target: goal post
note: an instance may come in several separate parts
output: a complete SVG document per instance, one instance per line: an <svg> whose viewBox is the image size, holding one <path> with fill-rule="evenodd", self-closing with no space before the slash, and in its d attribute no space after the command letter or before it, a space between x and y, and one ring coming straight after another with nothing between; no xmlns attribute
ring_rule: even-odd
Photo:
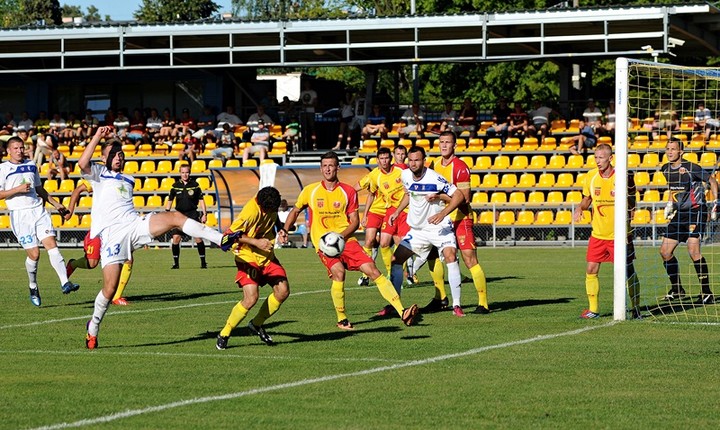
<svg viewBox="0 0 720 430"><path fill-rule="evenodd" d="M626 242L628 221L627 215L619 216L621 214L627 214L627 182L628 126L629 121L621 118L628 119L628 59L620 57L616 61L616 79L615 102L616 122L615 127L615 146L614 155L616 176L615 183L615 224L614 249L615 263L613 267L613 319L621 321L626 319L626 274L627 246Z"/></svg>

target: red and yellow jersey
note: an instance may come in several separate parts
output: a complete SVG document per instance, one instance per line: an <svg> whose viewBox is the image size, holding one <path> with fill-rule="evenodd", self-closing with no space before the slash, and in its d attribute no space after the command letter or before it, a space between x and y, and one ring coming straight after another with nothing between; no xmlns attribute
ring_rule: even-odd
<svg viewBox="0 0 720 430"><path fill-rule="evenodd" d="M443 165L443 159L440 157L433 162L433 169L449 182L457 187L461 191L470 189L470 171L466 163L457 157L453 157L447 165ZM450 214L450 218L453 222L468 218L472 218L471 208L469 203L463 203L455 210Z"/></svg>
<svg viewBox="0 0 720 430"><path fill-rule="evenodd" d="M379 173L373 177L373 182L370 183L370 192L381 198L385 203L384 211L388 208L392 207L397 208L404 197L404 187L401 178L402 169L393 165L388 173L381 172L380 168L376 169Z"/></svg>
<svg viewBox="0 0 720 430"><path fill-rule="evenodd" d="M349 226L349 214L357 211L359 206L357 193L351 185L339 182L333 190L328 190L322 181L304 187L297 199L295 207L301 210L306 207L308 208L308 218L310 222L310 236L315 249L319 249L319 240L322 235L331 231L341 233Z"/></svg>
<svg viewBox="0 0 720 430"><path fill-rule="evenodd" d="M259 239L266 238L274 243L276 235L275 228L277 220L277 212L264 213L258 205L256 198L253 198L244 206L240 213L233 222L230 228L231 232L242 232L250 238ZM265 266L275 259L273 250L265 251L247 244L237 244L233 249L236 260L243 261L249 263L254 263L261 267Z"/></svg>
<svg viewBox="0 0 720 430"><path fill-rule="evenodd" d="M377 176L382 173L377 167L361 178L358 182L359 188L367 190L375 196L375 197L369 210L369 212L383 217L385 215L387 204L383 199L383 197L376 192L372 190L372 184L377 183Z"/></svg>
<svg viewBox="0 0 720 430"><path fill-rule="evenodd" d="M598 239L609 240L614 240L615 196L615 175L614 169L609 178L603 178L597 168L590 171L586 177L583 189L583 196L592 198L592 236Z"/></svg>

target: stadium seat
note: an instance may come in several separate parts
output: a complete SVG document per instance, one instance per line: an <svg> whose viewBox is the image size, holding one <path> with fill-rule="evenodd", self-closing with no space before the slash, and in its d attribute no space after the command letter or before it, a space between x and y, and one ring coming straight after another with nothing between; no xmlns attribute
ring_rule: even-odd
<svg viewBox="0 0 720 430"><path fill-rule="evenodd" d="M536 225L548 225L552 224L554 219L554 215L552 211L548 210L542 210L537 213L536 219L534 223Z"/></svg>
<svg viewBox="0 0 720 430"><path fill-rule="evenodd" d="M566 194L565 199L566 203L575 204L579 204L582 200L582 194L580 191L574 190L576 191L570 191Z"/></svg>
<svg viewBox="0 0 720 430"><path fill-rule="evenodd" d="M567 132L575 133L579 133L579 119L571 119L569 124L566 129Z"/></svg>
<svg viewBox="0 0 720 430"><path fill-rule="evenodd" d="M57 191L58 191L59 187L58 185L58 181L54 179L47 179L43 184L43 188L49 193L53 193Z"/></svg>
<svg viewBox="0 0 720 430"><path fill-rule="evenodd" d="M477 222L480 224L490 224L490 225L494 224L495 220L495 215L493 211L483 211L485 212L481 212Z"/></svg>
<svg viewBox="0 0 720 430"><path fill-rule="evenodd" d="M351 161L351 165L365 165L366 163L366 162L365 158L361 157L354 157Z"/></svg>
<svg viewBox="0 0 720 430"><path fill-rule="evenodd" d="M91 208L92 206L92 196L81 196L79 200L77 206L81 208Z"/></svg>
<svg viewBox="0 0 720 430"><path fill-rule="evenodd" d="M586 162L584 167L588 169L592 169L597 167L597 165L595 161L595 157L594 154L591 154L587 156Z"/></svg>
<svg viewBox="0 0 720 430"><path fill-rule="evenodd" d="M210 227L217 227L218 223L217 217L216 216L214 212L208 212L207 214L207 218L206 225Z"/></svg>
<svg viewBox="0 0 720 430"><path fill-rule="evenodd" d="M555 178L554 174L550 173L542 173L539 178L537 185L539 187L551 187L553 186L555 182Z"/></svg>
<svg viewBox="0 0 720 430"><path fill-rule="evenodd" d="M505 173L507 174L503 174L501 178L500 187L505 188L511 188L515 187L518 183L517 176L515 173Z"/></svg>
<svg viewBox="0 0 720 430"><path fill-rule="evenodd" d="M478 138L473 138L468 141L468 145L467 150L469 152L478 152L484 150L484 144L482 140Z"/></svg>
<svg viewBox="0 0 720 430"><path fill-rule="evenodd" d="M456 150L461 152L466 150L465 149L467 148L467 144L466 139L457 137L459 138L456 139Z"/></svg>
<svg viewBox="0 0 720 430"><path fill-rule="evenodd" d="M560 187L567 188L572 187L574 183L574 177L572 173L567 172L563 172L558 175L557 180L554 186L556 187Z"/></svg>
<svg viewBox="0 0 720 430"><path fill-rule="evenodd" d="M258 163L257 160L253 159L248 159L248 160L243 162L242 167L247 168L251 168L258 167Z"/></svg>
<svg viewBox="0 0 720 430"><path fill-rule="evenodd" d="M142 187L142 180L139 178L135 178L134 183L133 190L136 191L140 191Z"/></svg>
<svg viewBox="0 0 720 430"><path fill-rule="evenodd" d="M202 174L207 173L207 168L206 161L204 160L197 159L192 162L191 167L191 173L194 174Z"/></svg>
<svg viewBox="0 0 720 430"><path fill-rule="evenodd" d="M608 136L601 136L597 138L597 143L600 144L606 144L611 146L612 148L612 137Z"/></svg>
<svg viewBox="0 0 720 430"><path fill-rule="evenodd" d="M270 152L268 153L273 154L280 155L288 153L287 152L287 146L286 142L279 140L272 143L272 148Z"/></svg>
<svg viewBox="0 0 720 430"><path fill-rule="evenodd" d="M499 178L497 174L490 173L483 175L483 179L480 188L495 188L499 183Z"/></svg>
<svg viewBox="0 0 720 430"><path fill-rule="evenodd" d="M91 219L91 214L87 213L82 216L79 227L85 229L90 229L91 225L92 217Z"/></svg>
<svg viewBox="0 0 720 430"><path fill-rule="evenodd" d="M510 193L509 199L509 203L516 204L521 204L526 202L526 199L525 192L521 191L515 191Z"/></svg>
<svg viewBox="0 0 720 430"><path fill-rule="evenodd" d="M642 161L640 167L650 168L654 168L658 167L660 163L659 154L652 152L648 152L642 157Z"/></svg>
<svg viewBox="0 0 720 430"><path fill-rule="evenodd" d="M51 217L52 224L54 228L58 228L62 227L63 221L62 217L58 214L52 214Z"/></svg>
<svg viewBox="0 0 720 430"><path fill-rule="evenodd" d="M211 194L204 194L203 196L203 200L208 208L216 206L215 205L215 199L213 195Z"/></svg>
<svg viewBox="0 0 720 430"><path fill-rule="evenodd" d="M498 192L493 192L490 197L490 203L497 204L502 204L507 203L507 196L505 192L500 191Z"/></svg>
<svg viewBox="0 0 720 430"><path fill-rule="evenodd" d="M137 208L141 208L145 206L145 197L141 195L137 195L133 196L133 205Z"/></svg>
<svg viewBox="0 0 720 430"><path fill-rule="evenodd" d="M506 226L513 225L515 221L515 213L512 211L501 211L498 217L497 224L497 225L502 226Z"/></svg>
<svg viewBox="0 0 720 430"><path fill-rule="evenodd" d="M384 147L390 149L391 151L394 149L395 145L395 141L391 139L382 139L380 143L380 147ZM406 148L409 148L409 146L406 146Z"/></svg>
<svg viewBox="0 0 720 430"><path fill-rule="evenodd" d="M154 174L156 169L155 162L151 160L143 160L140 166L139 173L146 175L149 174Z"/></svg>
<svg viewBox="0 0 720 430"><path fill-rule="evenodd" d="M189 162L185 160L179 160L174 163L173 172L174 173L179 173L179 170L180 166L189 164Z"/></svg>
<svg viewBox="0 0 720 430"><path fill-rule="evenodd" d="M430 148L430 141L429 139L421 138L422 139L417 139L415 143L415 146L421 147L427 152ZM406 147L407 150L410 147Z"/></svg>
<svg viewBox="0 0 720 430"><path fill-rule="evenodd" d="M653 222L655 224L663 225L668 223L668 221L665 216L664 211L664 209L659 209L654 211Z"/></svg>
<svg viewBox="0 0 720 430"><path fill-rule="evenodd" d="M650 183L650 179L649 172L643 171L639 171L635 173L635 183L637 187L641 187L646 185Z"/></svg>
<svg viewBox="0 0 720 430"><path fill-rule="evenodd" d="M501 149L504 151L516 151L520 149L520 139L514 137L510 137L506 139L505 146Z"/></svg>
<svg viewBox="0 0 720 430"><path fill-rule="evenodd" d="M221 159L213 159L209 161L208 165L208 169L219 168L223 168L223 160Z"/></svg>
<svg viewBox="0 0 720 430"><path fill-rule="evenodd" d="M474 165L474 161L473 157L469 156L462 156L458 158L462 161L470 168Z"/></svg>
<svg viewBox="0 0 720 430"><path fill-rule="evenodd" d="M487 203L489 202L489 198L487 193L485 192L475 192L473 195L472 199L472 203L483 204L483 203Z"/></svg>
<svg viewBox="0 0 720 430"><path fill-rule="evenodd" d="M649 203L653 203L660 202L660 194L658 190L654 189L649 189L644 191L642 198L642 202Z"/></svg>
<svg viewBox="0 0 720 430"><path fill-rule="evenodd" d="M533 224L535 220L535 214L531 211L523 210L517 213L517 219L515 223L516 226L528 226Z"/></svg>
<svg viewBox="0 0 720 430"><path fill-rule="evenodd" d="M507 169L510 165L510 160L509 156L505 155L500 155L496 156L492 166L491 165L491 169L496 170L503 170Z"/></svg>
<svg viewBox="0 0 720 430"><path fill-rule="evenodd" d="M556 133L564 132L566 129L566 121L563 119L556 119L551 122L551 132Z"/></svg>
<svg viewBox="0 0 720 430"><path fill-rule="evenodd" d="M700 157L699 164L703 167L712 167L716 166L717 162L717 155L713 152L704 152Z"/></svg>
<svg viewBox="0 0 720 430"><path fill-rule="evenodd" d="M526 169L529 164L527 156L523 155L517 155L513 157L512 162L510 169L515 170L522 170Z"/></svg>
<svg viewBox="0 0 720 430"><path fill-rule="evenodd" d="M634 211L634 214L631 223L633 225L650 224L652 220L652 216L650 210L644 209L638 209Z"/></svg>
<svg viewBox="0 0 720 430"><path fill-rule="evenodd" d="M559 204L557 205L564 203L564 200L563 193L559 191L552 191L548 193L546 201L549 204Z"/></svg>
<svg viewBox="0 0 720 430"><path fill-rule="evenodd" d="M654 172L652 178L652 185L661 186L665 186L667 185L667 181L664 175L660 172ZM637 181L636 184L637 186Z"/></svg>
<svg viewBox="0 0 720 430"><path fill-rule="evenodd" d="M154 177L145 178L141 191L153 192L156 191L159 187L159 185L158 178Z"/></svg>
<svg viewBox="0 0 720 430"><path fill-rule="evenodd" d="M225 163L225 168L239 168L240 166L240 160L236 159L227 159Z"/></svg>
<svg viewBox="0 0 720 430"><path fill-rule="evenodd" d="M377 157L370 157L368 160L368 165L377 165ZM431 157L428 157L426 160L426 162L429 161L431 161Z"/></svg>
<svg viewBox="0 0 720 430"><path fill-rule="evenodd" d="M527 188L531 188L535 186L536 182L535 174L531 173L523 173L520 177L518 185L518 187Z"/></svg>
<svg viewBox="0 0 720 430"><path fill-rule="evenodd" d="M170 177L166 177L161 180L160 185L158 189L160 191L169 191L172 187L175 181L175 178Z"/></svg>
<svg viewBox="0 0 720 430"><path fill-rule="evenodd" d="M520 151L536 151L538 148L538 142L537 138L531 137L526 137L523 141Z"/></svg>
<svg viewBox="0 0 720 430"><path fill-rule="evenodd" d="M657 136L650 144L648 148L651 149L660 151L664 150L668 140L668 136L666 134L662 134L658 136Z"/></svg>
<svg viewBox="0 0 720 430"><path fill-rule="evenodd" d="M360 148L358 152L364 154L376 153L379 147L378 146L378 141L373 139L365 139L361 144Z"/></svg>
<svg viewBox="0 0 720 430"><path fill-rule="evenodd" d="M591 212L588 210L584 210L582 216L581 220L576 222L576 225L589 225L591 222L592 217L591 216Z"/></svg>
<svg viewBox="0 0 720 430"><path fill-rule="evenodd" d="M529 193L528 198L528 203L533 203L537 204L544 203L545 201L545 196L543 192L541 191L533 191Z"/></svg>
<svg viewBox="0 0 720 430"><path fill-rule="evenodd" d="M171 149L169 155L175 157L179 156L181 152L185 150L185 144L181 143L176 143L172 144Z"/></svg>
<svg viewBox="0 0 720 430"><path fill-rule="evenodd" d="M132 175L133 174L137 173L139 170L138 162L134 160L128 160L130 161L126 161L123 171L123 173Z"/></svg>
<svg viewBox="0 0 720 430"><path fill-rule="evenodd" d="M70 204L70 196L64 196L61 201L62 205L66 207L67 208ZM60 200L59 198L58 200ZM48 204L49 206L49 203Z"/></svg>
<svg viewBox="0 0 720 430"><path fill-rule="evenodd" d="M161 197L157 195L152 195L154 196L149 196L147 199L146 206L151 207L162 207L163 205L162 197Z"/></svg>
<svg viewBox="0 0 720 430"><path fill-rule="evenodd" d="M210 182L210 178L206 176L200 176L202 177L197 177L196 180L201 190L205 191L210 189L211 187Z"/></svg>
<svg viewBox="0 0 720 430"><path fill-rule="evenodd" d="M72 214L68 220L64 220L63 224L63 228L78 228L80 223L80 220L77 214Z"/></svg>
<svg viewBox="0 0 720 430"><path fill-rule="evenodd" d="M547 160L545 156L546 155L533 155L531 159L530 166L530 168L535 169L543 169L545 168L547 164Z"/></svg>
<svg viewBox="0 0 720 430"><path fill-rule="evenodd" d="M576 170L578 169L582 169L584 165L584 160L582 155L577 154L573 154L568 157L567 162L565 166L566 169L572 169Z"/></svg>
<svg viewBox="0 0 720 430"><path fill-rule="evenodd" d="M694 152L685 152L682 157L685 160L697 164L699 163L698 154Z"/></svg>
<svg viewBox="0 0 720 430"><path fill-rule="evenodd" d="M173 172L172 171L172 162L169 160L160 160L157 165L155 172L159 174L164 174Z"/></svg>
<svg viewBox="0 0 720 430"><path fill-rule="evenodd" d="M63 179L65 180L61 180L58 190L61 193L71 193L75 188L75 181L72 179Z"/></svg>
<svg viewBox="0 0 720 430"><path fill-rule="evenodd" d="M627 164L627 168L635 168L639 166L641 162L641 159L639 154L635 153L630 153L629 155L628 153Z"/></svg>
<svg viewBox="0 0 720 430"><path fill-rule="evenodd" d="M490 138L486 140L484 151L500 151L502 148L502 140L499 138Z"/></svg>
<svg viewBox="0 0 720 430"><path fill-rule="evenodd" d="M147 144L141 144L138 148L137 153L135 153L135 148L132 149L136 156L141 157L147 157L151 156L153 152L152 147L151 145ZM158 148L161 148L165 145L158 145Z"/></svg>
<svg viewBox="0 0 720 430"><path fill-rule="evenodd" d="M491 158L488 156L480 156L476 158L475 163L474 169L481 170L489 170L492 164Z"/></svg>
<svg viewBox="0 0 720 430"><path fill-rule="evenodd" d="M569 151L569 148L574 145L574 141L572 137L566 136L567 137L562 137L559 144L557 148L558 151Z"/></svg>
<svg viewBox="0 0 720 430"><path fill-rule="evenodd" d="M478 174L471 174L470 177L470 184L471 188L476 188L480 186L480 175Z"/></svg>
<svg viewBox="0 0 720 430"><path fill-rule="evenodd" d="M555 220L552 224L559 225L569 225L573 223L573 212L571 211L564 210L562 211L558 211L555 216Z"/></svg>
<svg viewBox="0 0 720 430"><path fill-rule="evenodd" d="M555 150L557 146L556 139L553 137L545 137L540 145L538 149L542 151L553 151Z"/></svg>
<svg viewBox="0 0 720 430"><path fill-rule="evenodd" d="M0 215L0 229L8 229L11 227L9 215Z"/></svg>

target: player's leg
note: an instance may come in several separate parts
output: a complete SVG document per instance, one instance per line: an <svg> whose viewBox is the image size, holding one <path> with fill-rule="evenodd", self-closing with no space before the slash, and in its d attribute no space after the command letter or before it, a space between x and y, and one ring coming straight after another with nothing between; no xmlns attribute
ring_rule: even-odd
<svg viewBox="0 0 720 430"><path fill-rule="evenodd" d="M701 286L701 293L698 299L698 304L710 304L714 303L713 293L710 287L708 266L705 259L701 253L700 237L691 237L687 239L687 244L688 252L692 260L699 281Z"/></svg>
<svg viewBox="0 0 720 430"><path fill-rule="evenodd" d="M66 272L68 279L77 268L87 269L93 269L99 264L100 256L101 242L99 236L92 239L90 237L90 232L88 231L84 238L84 256L78 259L70 259L66 266Z"/></svg>
<svg viewBox="0 0 720 430"><path fill-rule="evenodd" d="M171 241L171 246L173 261L173 265L170 269L179 269L180 248L181 236L180 234L173 234Z"/></svg>
<svg viewBox="0 0 720 430"><path fill-rule="evenodd" d="M203 240L199 238L195 238L196 245L201 264L200 268L202 269L206 269L207 268L206 259L206 249L205 244Z"/></svg>
<svg viewBox="0 0 720 430"><path fill-rule="evenodd" d="M445 309L448 307L449 303L444 283L444 269L443 265L439 260L439 256L437 248L433 247L426 259L433 283L434 287L434 298L421 310L427 313L440 311ZM418 270L424 263L425 259L416 258L415 265L415 269Z"/></svg>
<svg viewBox="0 0 720 430"><path fill-rule="evenodd" d="M640 283L634 266L635 252L632 233L628 235L626 247L627 248L626 255L627 253L626 268L626 281L628 293L630 298L631 310L631 318L638 319L642 318L639 306L640 296Z"/></svg>
<svg viewBox="0 0 720 430"><path fill-rule="evenodd" d="M89 349L95 349L98 345L97 337L99 332L100 325L106 313L112 298L117 290L122 269L122 262L114 262L106 265L102 268L103 276L103 287L95 298L93 314L87 324L86 347Z"/></svg>
<svg viewBox="0 0 720 430"><path fill-rule="evenodd" d="M392 235L384 232L382 232L380 237L380 241L379 246L381 256L387 273L389 274L392 266L393 250L394 241Z"/></svg>
<svg viewBox="0 0 720 430"><path fill-rule="evenodd" d="M461 275L458 260L457 262L456 248L454 242L451 246L446 246L440 250L448 270L448 282L451 290L453 313L459 317L465 316L461 306Z"/></svg>
<svg viewBox="0 0 720 430"><path fill-rule="evenodd" d="M223 238L221 233L194 220L190 219L178 212L174 211L171 212L164 212L153 214L149 217L149 232L152 237L157 237L175 228L182 230L187 236L194 237L205 239L219 246Z"/></svg>
<svg viewBox="0 0 720 430"><path fill-rule="evenodd" d="M485 274L477 259L477 253L475 243L475 237L472 228L473 224L471 219L464 219L457 224L455 231L457 244L464 262L466 266L470 271L474 286L478 294L478 305L474 312L480 314L485 314L489 313L489 309L487 295L487 286Z"/></svg>
<svg viewBox="0 0 720 430"><path fill-rule="evenodd" d="M393 258L390 273L390 280L398 296L401 294L402 283L404 278L403 263L405 263L414 253L411 248L411 244L407 241L402 241L396 248L393 254Z"/></svg>
<svg viewBox="0 0 720 430"><path fill-rule="evenodd" d="M33 305L37 306L41 306L41 299L37 282L37 272L39 257L39 248L37 246L25 249L27 255L25 263L26 271L28 275L30 300Z"/></svg>
<svg viewBox="0 0 720 430"><path fill-rule="evenodd" d="M250 279L245 271L242 275L240 269L238 272L238 278L245 277L243 280L237 279L238 284L245 282L241 287L243 292L243 299L236 304L231 311L223 328L218 336L216 347L219 349L225 349L232 330L246 317L248 312L257 303L259 292L259 286Z"/></svg>
<svg viewBox="0 0 720 430"><path fill-rule="evenodd" d="M40 239L47 252L51 265L55 271L60 281L63 294L68 294L79 289L79 285L73 283L68 280L66 264L63 257L60 252L55 239L55 236L47 236L47 237Z"/></svg>
<svg viewBox="0 0 720 430"><path fill-rule="evenodd" d="M123 297L124 290L128 283L132 273L132 261L127 261L123 264L117 290L112 299L112 304L116 305L125 306L130 303Z"/></svg>
<svg viewBox="0 0 720 430"><path fill-rule="evenodd" d="M355 329L349 321L346 313L344 284L346 271L344 265L340 260L337 260L328 268L332 282L331 287L331 296L337 318L337 326L342 329L349 330Z"/></svg>
<svg viewBox="0 0 720 430"><path fill-rule="evenodd" d="M682 286L679 273L679 264L677 259L673 254L679 243L677 240L665 236L661 244L660 251L664 266L668 275L670 281L671 287L668 293L665 297L668 300L672 300L681 298L686 294Z"/></svg>
<svg viewBox="0 0 720 430"><path fill-rule="evenodd" d="M582 318L596 318L599 314L599 283L598 274L601 263L588 261L586 268L585 286L589 305L588 310L581 315Z"/></svg>

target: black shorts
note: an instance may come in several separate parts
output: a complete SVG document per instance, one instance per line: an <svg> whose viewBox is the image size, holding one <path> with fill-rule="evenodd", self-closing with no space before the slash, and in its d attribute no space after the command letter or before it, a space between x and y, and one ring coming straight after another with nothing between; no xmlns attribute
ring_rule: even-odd
<svg viewBox="0 0 720 430"><path fill-rule="evenodd" d="M186 212L180 212L184 215L190 219L200 222L201 214L199 211L195 210L196 211ZM173 235L184 235L183 231L180 229L172 229L169 233Z"/></svg>
<svg viewBox="0 0 720 430"><path fill-rule="evenodd" d="M701 238L705 231L708 214L704 204L697 208L693 208L689 210L678 211L675 216L670 222L667 227L667 231L665 237L681 242L686 242L688 238Z"/></svg>

